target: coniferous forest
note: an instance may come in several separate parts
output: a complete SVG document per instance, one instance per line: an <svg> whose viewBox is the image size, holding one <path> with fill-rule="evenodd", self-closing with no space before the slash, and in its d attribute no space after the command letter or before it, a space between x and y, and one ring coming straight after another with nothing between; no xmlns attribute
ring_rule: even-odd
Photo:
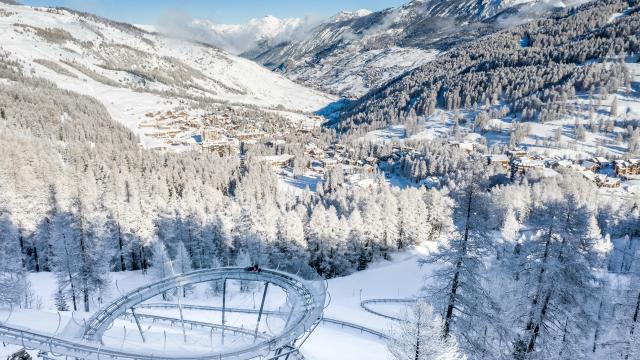
<svg viewBox="0 0 640 360"><path fill-rule="evenodd" d="M529 135L526 123L542 124L569 117L568 104L579 96L599 99L617 92L638 100L638 83L628 65L639 60L640 4L633 0L602 0L551 11L549 15L453 46L432 61L411 70L334 112L330 121L299 136L287 135L285 145L243 144L241 154L222 154L212 151L172 151L143 148L140 136L114 118L100 100L67 89L34 73L0 44L0 304L29 310L37 306L30 274L54 273L56 310L94 312L110 297L113 273L139 272L157 279L167 278L177 265L180 273L229 266L247 267L252 265L295 272L309 266L325 280L348 276L383 264L418 246L431 249L417 261L428 271L418 296L420 300L391 331L394 339L388 349L394 359L640 359L640 201L636 195L604 195L597 183L569 168L556 168L557 176L548 176L539 168L515 176L498 163L487 163L487 156L503 152ZM453 137L408 139L404 144L372 141L364 135L372 131L400 125L410 128L426 117L443 112L477 112L471 132L493 118L516 119L509 135L511 142L471 152L452 144ZM314 188L291 190L263 157L294 154L293 172L297 175L314 165L306 146L311 140L318 149L341 146L350 150L343 164L376 160L367 186L346 186L346 165L340 164L328 170ZM610 128L619 128L620 144L629 143L615 158L627 161L640 152L640 119L610 115ZM270 110L249 107L243 117L272 116L275 122L282 120ZM437 186L418 186L437 177ZM198 107L210 106L206 99L198 98ZM175 263L173 269L166 268L167 258ZM393 157L403 145L403 157Z"/></svg>

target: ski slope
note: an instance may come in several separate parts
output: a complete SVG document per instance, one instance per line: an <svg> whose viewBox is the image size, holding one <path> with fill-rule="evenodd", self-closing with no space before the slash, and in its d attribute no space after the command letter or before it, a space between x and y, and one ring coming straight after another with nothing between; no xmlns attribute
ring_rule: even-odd
<svg viewBox="0 0 640 360"><path fill-rule="evenodd" d="M11 58L21 61L26 73L50 80L60 87L97 98L106 106L113 118L121 122L144 138L137 126L147 112L167 111L210 102L261 108L270 111L283 110L297 116L301 112L313 112L334 101L334 97L301 86L249 60L233 55L215 47L148 32L131 25L113 22L91 15L64 10L4 4L0 1L0 51L10 52ZM142 139L146 146L158 145L150 139Z"/></svg>

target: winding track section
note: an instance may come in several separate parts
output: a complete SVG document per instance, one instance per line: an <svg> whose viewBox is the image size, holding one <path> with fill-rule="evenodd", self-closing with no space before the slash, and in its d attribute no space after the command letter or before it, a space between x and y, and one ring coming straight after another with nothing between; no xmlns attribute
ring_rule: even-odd
<svg viewBox="0 0 640 360"><path fill-rule="evenodd" d="M117 299L99 311L91 317L76 338L64 338L19 327L0 323L0 340L32 349L37 349L56 356L67 356L90 360L215 360L246 360L264 356L275 352L283 354L282 349L288 348L307 333L312 331L322 319L327 288L324 282L303 279L297 276L274 270L265 269L260 272L248 272L242 268L229 267L197 271L161 280L141 287ZM288 325L281 334L251 346L227 352L219 352L201 355L178 356L141 352L130 352L102 346L99 340L115 319L126 315L128 310L158 295L176 288L212 281L225 281L227 280L240 280L262 282L275 285L283 289L294 305L293 315Z"/></svg>
<svg viewBox="0 0 640 360"><path fill-rule="evenodd" d="M347 328L377 337L384 340L390 340L391 338L386 334L381 332L364 326L349 322L323 316L320 322ZM176 309L178 304L167 303L151 303L138 306L137 309ZM183 309L196 310L202 310L220 312L222 311L222 307L198 305L182 304ZM231 313L235 313L256 314L260 311L252 309L226 308L225 311ZM269 310L264 310L263 314L283 316L288 315L285 312ZM138 313L138 316L146 316L146 315ZM175 321L178 319L171 318Z"/></svg>
<svg viewBox="0 0 640 360"><path fill-rule="evenodd" d="M361 301L360 305L362 309L368 312L377 316L382 317L389 320L398 321L404 321L403 319L396 316L388 315L372 309L370 305L379 304L401 304L410 305L418 303L418 299L408 299L370 299Z"/></svg>

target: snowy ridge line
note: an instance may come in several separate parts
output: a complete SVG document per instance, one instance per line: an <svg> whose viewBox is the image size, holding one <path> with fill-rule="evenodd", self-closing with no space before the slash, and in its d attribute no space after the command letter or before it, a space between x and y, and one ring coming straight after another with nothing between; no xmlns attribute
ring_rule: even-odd
<svg viewBox="0 0 640 360"><path fill-rule="evenodd" d="M352 323L323 316L321 322L328 323L360 331L362 333L366 333L380 338L386 340L392 339L388 335L376 330ZM171 309L177 308L177 304L170 303L166 304L160 303L153 303L151 304L141 304L135 309L150 309L154 308ZM198 305L194 305L182 304L183 309L202 310L216 311L221 312L223 307ZM260 311L252 309L230 308L225 308L225 312L238 313L255 314ZM269 310L264 310L263 314L287 316L287 313L279 311Z"/></svg>
<svg viewBox="0 0 640 360"><path fill-rule="evenodd" d="M395 321L403 321L403 319L393 316L384 314L377 311L373 310L368 306L371 304L415 304L417 301L417 299L369 299L367 300L363 300L360 304L361 308L366 311L377 316L378 316Z"/></svg>
<svg viewBox="0 0 640 360"><path fill-rule="evenodd" d="M224 359L245 360L263 356L277 350L289 348L292 343L312 329L322 318L326 290L325 283L308 281L296 276L273 270L265 269L257 273L248 272L243 268L230 267L197 271L161 280L155 283L143 286L117 299L92 316L84 330L82 338L65 338L42 333L15 326L0 323L0 340L26 348L48 352L53 356L69 356L88 360L113 359L140 360L170 360L174 359L191 360L205 360ZM291 325L285 329L281 335L255 345L225 353L186 356L182 356L148 353L135 353L104 347L99 341L102 335L115 319L126 314L129 309L144 301L174 288L216 280L245 280L269 283L281 287L291 296L296 296L295 303L300 305L300 312L291 321ZM281 355L275 354L274 360Z"/></svg>

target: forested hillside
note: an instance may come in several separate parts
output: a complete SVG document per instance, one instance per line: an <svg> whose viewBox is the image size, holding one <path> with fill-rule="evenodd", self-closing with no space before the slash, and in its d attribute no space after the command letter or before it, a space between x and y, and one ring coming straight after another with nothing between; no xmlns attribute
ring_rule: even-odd
<svg viewBox="0 0 640 360"><path fill-rule="evenodd" d="M360 136L364 128L376 128L404 122L408 129L416 117L440 110L490 112L498 117L516 116L516 121L546 122L566 116L566 108L574 97L617 92L637 92L627 65L637 60L640 5L636 0L601 0L573 9L558 10L549 17L507 29L450 50L438 58L348 105L335 129L315 128L293 131L264 141L244 142L238 152L224 153L193 148L178 152L144 149L135 133L111 117L106 103L66 89L39 76L33 63L70 78L81 75L83 67L44 59L31 63L19 52L0 51L0 305L31 308L36 304L27 273L53 272L56 279L55 302L57 309L95 311L105 297L113 272L139 271L155 279L170 275L172 262L178 270L257 265L294 273L309 265L325 278L336 278L367 269L373 263L393 259L399 251L414 247L426 249L420 262L428 270L420 297L434 319L429 328L442 336L431 340L407 325L394 350L417 354L416 347L455 346L457 356L472 359L637 359L640 346L640 200L626 192L605 192L593 181L571 167L533 168L512 177L503 164L487 162L487 147L466 149L460 144L438 138L407 138L401 142L379 141ZM306 178L296 173L324 166L314 189L295 188L287 183ZM638 119L615 120L636 137L632 150L640 152ZM292 163L277 171L264 156L293 155ZM343 303L358 303L357 289L350 286ZM260 111L245 110L244 118L259 118ZM146 96L146 92L129 92L135 102ZM232 119L239 110L230 108L224 113ZM321 156L323 164L311 157L312 152ZM46 30L44 36L65 34ZM346 181L354 175L363 182ZM220 122L231 128L238 123ZM337 160L338 147L344 156Z"/></svg>
<svg viewBox="0 0 640 360"><path fill-rule="evenodd" d="M327 277L349 273L377 258L388 256L390 251L435 238L437 224L423 225L428 219L427 205L418 194L424 194L424 190L396 191L385 184L375 191L335 189L320 197L308 193L302 197L279 188L277 178L268 167L250 159L247 172L241 175L238 157L221 158L208 152L164 153L141 150L133 133L111 120L104 107L93 99L62 90L43 80L22 75L18 63L2 56L2 85L0 89L0 106L2 117L2 158L0 162L2 221L3 266L28 271L55 271L59 276L59 287L74 297L99 292L108 275L106 269L116 271L146 269L153 263L152 244L162 241L173 255L184 243L195 268L255 262L282 268L308 262ZM8 300L20 303L20 295L10 292ZM91 288L78 290L81 282Z"/></svg>
<svg viewBox="0 0 640 360"><path fill-rule="evenodd" d="M637 250L639 215L636 205L623 199L605 198L595 201L595 185L574 175L545 179L532 174L513 184L496 169L484 167L482 159L436 142L419 149L429 155L429 173L443 178L443 189L393 188L382 180L373 188L344 188L338 172L329 175L326 183L313 192L298 195L280 188L272 172L250 159L246 173L240 170L238 160L194 152L171 154L138 149L136 136L112 121L99 103L22 74L18 64L3 54L0 99L2 121L0 170L2 269L3 302L29 306L31 302L24 274L29 271L52 271L57 275L60 305L68 301L76 308L89 309L89 298L100 295L109 280L108 270L119 271L162 266L158 259L189 257L186 268L206 268L229 264L246 265L257 262L265 266L294 269L306 263L328 278L366 268L371 260L393 257L393 251L415 244L425 244L446 236L442 250L424 261L440 263L436 277L427 282L432 303L443 311L448 335L456 337L470 358L507 357L513 353L547 357L558 352L613 356L628 353L626 335L635 324L632 316L636 298L628 284L637 282L637 261L626 255ZM611 277L626 280L608 282Z"/></svg>
<svg viewBox="0 0 640 360"><path fill-rule="evenodd" d="M640 46L637 36L640 23L639 7L636 1L616 0L593 1L576 9L556 10L552 16L507 29L481 38L469 44L456 47L432 62L410 72L352 103L342 114L341 127L345 129L361 123L394 123L415 115L431 115L438 109L462 109L485 108L502 104L508 107L508 111L524 121L548 121L565 115L565 105L579 93L607 91L612 92L621 87L631 88L629 73L622 64L628 57L638 53Z"/></svg>
<svg viewBox="0 0 640 360"><path fill-rule="evenodd" d="M260 51L249 51L243 55L277 71L281 71L288 77L300 83L348 98L359 97L410 70L428 63L440 53L456 45L465 43L499 30L540 16L553 8L555 2L532 0L523 1L455 0L414 0L404 5L375 12L340 13L308 31L304 31L292 40L273 43L271 47ZM556 3L574 5L575 1Z"/></svg>

